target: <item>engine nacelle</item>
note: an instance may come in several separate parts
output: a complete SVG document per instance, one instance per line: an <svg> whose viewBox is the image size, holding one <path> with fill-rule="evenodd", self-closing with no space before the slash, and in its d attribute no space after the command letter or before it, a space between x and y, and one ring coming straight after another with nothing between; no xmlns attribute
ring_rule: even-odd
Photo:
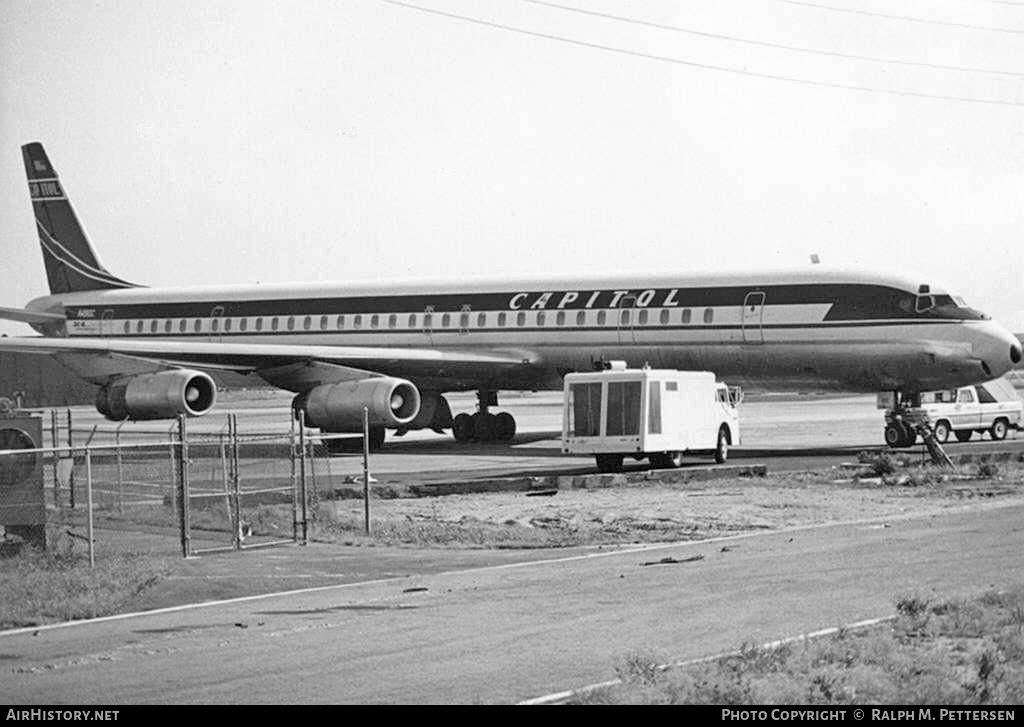
<svg viewBox="0 0 1024 727"><path fill-rule="evenodd" d="M369 426L396 428L406 425L416 417L420 407L420 396L416 387L408 380L386 377L377 377L359 380L320 385L296 397L293 402L293 410L304 410L306 425L332 432L362 432L363 420L363 407L367 408Z"/></svg>
<svg viewBox="0 0 1024 727"><path fill-rule="evenodd" d="M216 403L216 386L211 377L204 373L192 370L170 370L155 373L129 376L118 379L99 389L95 403L97 410L110 420L121 421L126 419L147 420L175 418L181 413L191 417L205 415Z"/></svg>

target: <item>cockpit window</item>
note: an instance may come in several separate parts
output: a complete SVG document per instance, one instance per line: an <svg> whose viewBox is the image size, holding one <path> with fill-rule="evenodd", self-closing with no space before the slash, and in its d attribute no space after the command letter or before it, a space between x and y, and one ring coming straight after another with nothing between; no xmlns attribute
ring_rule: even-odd
<svg viewBox="0 0 1024 727"><path fill-rule="evenodd" d="M928 294L922 294L917 297L915 309L916 313L923 313L933 309L936 305L935 296Z"/></svg>

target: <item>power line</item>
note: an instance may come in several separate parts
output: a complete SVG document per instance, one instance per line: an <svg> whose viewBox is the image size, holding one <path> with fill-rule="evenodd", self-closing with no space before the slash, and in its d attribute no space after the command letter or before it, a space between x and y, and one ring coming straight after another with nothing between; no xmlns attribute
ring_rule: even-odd
<svg viewBox="0 0 1024 727"><path fill-rule="evenodd" d="M921 62L896 59L890 59L803 47L757 40L708 32L680 26L658 23L630 17L621 16L584 9L541 0L520 0L523 2L606 19L715 39L776 49L878 63L903 65L943 70L1014 76L1024 76L1024 72L1008 71Z"/></svg>
<svg viewBox="0 0 1024 727"><path fill-rule="evenodd" d="M910 97L993 105L1024 107L1024 103L998 99L988 99L905 91L847 84L843 84L749 71L730 67L707 64L594 43L552 34L538 32L463 15L443 11L396 0L380 0L385 3L439 16L524 35L640 58L700 69L711 70L757 78L787 82L810 86L841 89Z"/></svg>
<svg viewBox="0 0 1024 727"><path fill-rule="evenodd" d="M895 15L855 9L832 6L815 3L807 0L778 0L776 1L788 4L815 8L828 11L876 17L895 20L974 30L1014 34L1024 34L1024 29L1016 29L999 27L975 25L908 16Z"/></svg>

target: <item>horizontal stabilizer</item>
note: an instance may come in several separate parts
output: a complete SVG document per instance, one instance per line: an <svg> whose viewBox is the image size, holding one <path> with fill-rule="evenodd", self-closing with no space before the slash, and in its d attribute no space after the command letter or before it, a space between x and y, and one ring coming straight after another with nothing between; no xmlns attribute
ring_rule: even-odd
<svg viewBox="0 0 1024 727"><path fill-rule="evenodd" d="M22 322L30 324L45 324L62 323L66 320L64 315L60 314L39 312L26 309L16 308L0 307L0 319L10 320Z"/></svg>

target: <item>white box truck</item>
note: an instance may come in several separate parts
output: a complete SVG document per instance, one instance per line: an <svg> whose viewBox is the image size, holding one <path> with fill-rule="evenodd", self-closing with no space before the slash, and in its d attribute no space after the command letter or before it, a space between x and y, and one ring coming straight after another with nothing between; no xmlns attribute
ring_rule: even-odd
<svg viewBox="0 0 1024 727"><path fill-rule="evenodd" d="M600 472L613 472L621 469L624 458L648 459L652 467L676 467L681 466L683 454L689 452L712 452L717 463L726 462L729 446L740 443L738 405L743 394L739 389L716 382L714 373L655 369L627 369L623 364L604 371L567 374L564 380L562 447L564 453L594 455Z"/></svg>

